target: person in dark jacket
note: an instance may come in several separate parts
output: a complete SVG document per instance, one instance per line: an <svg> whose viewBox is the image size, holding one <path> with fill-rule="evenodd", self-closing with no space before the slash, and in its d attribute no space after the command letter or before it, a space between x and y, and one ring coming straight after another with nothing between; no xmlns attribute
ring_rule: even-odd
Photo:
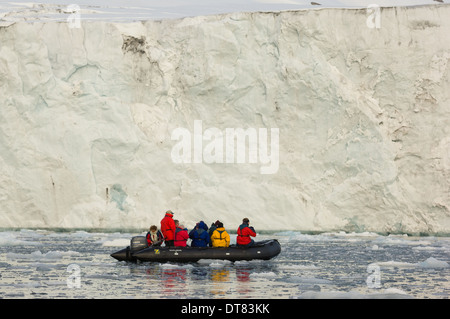
<svg viewBox="0 0 450 319"><path fill-rule="evenodd" d="M196 226L189 234L189 238L193 239L192 240L191 247L207 247L210 242L210 236L208 233L208 226L202 221L200 221Z"/></svg>
<svg viewBox="0 0 450 319"><path fill-rule="evenodd" d="M248 247L254 245L254 240L250 237L255 237L256 233L253 227L249 226L249 220L248 218L244 218L242 223L237 230L237 234L238 234L236 242L238 246L244 246Z"/></svg>
<svg viewBox="0 0 450 319"><path fill-rule="evenodd" d="M163 235L160 230L157 229L157 227L158 226L152 225L149 230L149 231L146 236L148 246L161 246L162 242L163 244L164 239Z"/></svg>

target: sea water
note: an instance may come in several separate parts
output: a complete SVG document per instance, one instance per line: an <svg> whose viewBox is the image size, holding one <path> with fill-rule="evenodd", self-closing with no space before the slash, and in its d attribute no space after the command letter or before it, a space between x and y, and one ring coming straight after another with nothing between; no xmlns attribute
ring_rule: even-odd
<svg viewBox="0 0 450 319"><path fill-rule="evenodd" d="M192 298L213 299L220 298L275 299L310 298L421 298L448 299L450 295L450 237L412 237L404 235L383 236L371 233L350 234L346 233L303 234L299 232L279 232L270 234L258 235L259 240L274 238L280 242L282 249L280 255L269 261L243 261L203 260L193 263L161 263L139 262L135 263L116 261L109 254L129 245L129 239L139 233L109 233L81 231L65 232L24 229L0 232L0 298L24 298L31 299L54 298L66 299L117 298L149 298L153 299L174 298ZM232 244L237 236L232 235Z"/></svg>

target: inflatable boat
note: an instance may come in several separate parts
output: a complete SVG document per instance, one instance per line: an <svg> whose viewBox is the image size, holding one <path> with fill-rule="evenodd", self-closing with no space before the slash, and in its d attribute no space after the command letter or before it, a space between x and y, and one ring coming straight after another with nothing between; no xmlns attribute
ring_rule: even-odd
<svg viewBox="0 0 450 319"><path fill-rule="evenodd" d="M130 246L111 254L112 257L120 261L130 261L134 262L138 261L153 262L195 262L202 259L214 259L234 261L245 260L256 260L254 259L268 260L277 256L281 251L281 246L277 240L273 239L256 242L250 247L244 247L232 245L228 247L182 247L148 246L144 236L136 236L131 239Z"/></svg>

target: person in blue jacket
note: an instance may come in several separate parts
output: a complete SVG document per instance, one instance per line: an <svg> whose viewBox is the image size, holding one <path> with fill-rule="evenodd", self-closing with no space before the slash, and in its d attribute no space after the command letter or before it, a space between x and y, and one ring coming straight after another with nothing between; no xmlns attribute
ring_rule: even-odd
<svg viewBox="0 0 450 319"><path fill-rule="evenodd" d="M208 226L202 221L201 220L189 234L189 238L193 239L192 240L191 247L207 247L210 242L210 237L208 233Z"/></svg>

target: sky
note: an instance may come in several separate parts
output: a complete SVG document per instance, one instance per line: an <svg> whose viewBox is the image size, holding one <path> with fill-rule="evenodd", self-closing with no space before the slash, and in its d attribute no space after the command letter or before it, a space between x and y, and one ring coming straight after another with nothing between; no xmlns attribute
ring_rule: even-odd
<svg viewBox="0 0 450 319"><path fill-rule="evenodd" d="M382 0L314 0L321 5L312 5L311 1L301 0L163 0L75 0L43 0L39 1L19 0L10 1L0 0L0 21L27 20L31 21L36 19L49 20L63 20L68 15L64 13L69 5L73 4L78 6L83 19L110 20L120 21L153 19L178 18L190 16L218 14L224 13L246 11L272 11L293 10L309 8L338 7L355 8L364 8L371 4L376 4L380 6L393 6L439 4L436 0L396 0L392 1ZM445 3L450 0L441 0Z"/></svg>

